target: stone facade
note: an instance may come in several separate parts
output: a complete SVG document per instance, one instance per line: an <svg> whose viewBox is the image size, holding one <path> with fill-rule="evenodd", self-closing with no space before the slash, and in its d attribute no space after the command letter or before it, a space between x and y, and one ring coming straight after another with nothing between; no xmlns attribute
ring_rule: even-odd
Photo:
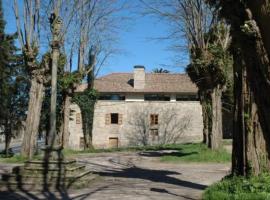
<svg viewBox="0 0 270 200"><path fill-rule="evenodd" d="M71 104L70 108L71 112L70 112L69 131L70 135L69 136L69 148L76 150L84 149L83 148L83 144L81 144L82 139L83 141L84 134L83 136L82 121L81 110L77 104Z"/></svg>
<svg viewBox="0 0 270 200"><path fill-rule="evenodd" d="M180 143L202 141L202 130L203 128L201 104L197 101L172 101L170 102L158 101L103 101L99 100L95 105L93 126L92 136L93 134L92 142L94 147L97 148L122 147L141 143L144 128L147 138L144 140L148 140L148 144L163 142L169 143L174 142ZM82 136L83 138L82 127L78 120L78 115L80 115L80 108L76 105L72 105L73 112L71 117L70 128L71 135L70 140L70 146L75 149L80 149L79 141ZM150 115L154 115L158 115L158 124L154 125L150 125L151 121ZM118 114L118 123L116 124L111 123L110 119L112 113ZM164 134L168 134L168 139L173 137L178 141L174 141L164 138ZM157 132L155 136L151 135L151 130L156 130Z"/></svg>
<svg viewBox="0 0 270 200"><path fill-rule="evenodd" d="M188 142L202 141L202 131L203 127L202 110L197 95L198 89L195 84L191 81L187 74L146 73L144 66L134 66L134 73L113 73L94 80L94 87L100 94L99 100L95 103L92 136L92 143L95 148L102 148L119 147L133 145L146 145ZM71 118L69 126L70 133L69 144L70 148L75 149L79 149L83 148L83 135L81 113L79 107L73 104L71 107ZM78 92L84 91L88 85L82 84L77 89Z"/></svg>

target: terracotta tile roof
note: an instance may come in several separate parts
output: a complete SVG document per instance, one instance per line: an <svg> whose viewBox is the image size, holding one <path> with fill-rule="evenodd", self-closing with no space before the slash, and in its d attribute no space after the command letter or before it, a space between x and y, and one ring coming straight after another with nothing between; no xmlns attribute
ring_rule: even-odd
<svg viewBox="0 0 270 200"><path fill-rule="evenodd" d="M113 73L99 78L94 81L94 88L102 93L197 93L198 90L195 84L193 84L187 74L178 74L156 73L146 73L145 80L146 78L145 88L140 90L133 89L133 73ZM81 84L77 89L77 91L82 91L88 86L85 84Z"/></svg>

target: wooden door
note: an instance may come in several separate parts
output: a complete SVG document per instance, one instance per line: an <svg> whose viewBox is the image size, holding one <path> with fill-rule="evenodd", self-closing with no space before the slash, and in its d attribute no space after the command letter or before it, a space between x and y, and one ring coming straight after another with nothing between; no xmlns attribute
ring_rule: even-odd
<svg viewBox="0 0 270 200"><path fill-rule="evenodd" d="M114 138L109 138L109 148L118 148L118 138L116 137L112 137Z"/></svg>

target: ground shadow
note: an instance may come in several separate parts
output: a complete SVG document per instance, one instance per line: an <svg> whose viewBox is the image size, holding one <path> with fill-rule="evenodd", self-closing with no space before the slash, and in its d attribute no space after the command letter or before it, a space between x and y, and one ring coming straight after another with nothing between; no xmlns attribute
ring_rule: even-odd
<svg viewBox="0 0 270 200"><path fill-rule="evenodd" d="M189 200L196 200L196 199L188 197L189 196L180 195L173 193L165 189L161 188L150 188L150 191L160 193L164 193L175 196L182 197Z"/></svg>
<svg viewBox="0 0 270 200"><path fill-rule="evenodd" d="M144 151L139 153L140 156L153 157L171 156L181 157L188 156L194 154L198 154L198 152L192 152L186 153L176 150L163 150L159 151Z"/></svg>
<svg viewBox="0 0 270 200"><path fill-rule="evenodd" d="M148 180L153 182L171 184L175 185L194 189L203 190L208 186L204 185L183 180L171 176L174 175L180 175L181 173L165 170L157 170L142 168L134 166L131 167L123 169L112 170L108 170L104 172L94 172L97 174L101 176L111 177L126 178L139 179Z"/></svg>
<svg viewBox="0 0 270 200"><path fill-rule="evenodd" d="M21 200L28 199L38 200L43 199L74 199L72 198L80 199L84 199L91 194L86 194L79 196L71 198L68 193L69 187L82 177L78 176L78 178L75 173L71 180L66 178L71 175L68 174L65 165L76 162L63 160L62 149L56 149L55 152L56 156L54 159L50 159L51 153L45 152L43 160L39 160L29 161L25 162L25 165L12 168L12 173L6 173L2 174L2 178L0 188L0 199L23 199Z"/></svg>

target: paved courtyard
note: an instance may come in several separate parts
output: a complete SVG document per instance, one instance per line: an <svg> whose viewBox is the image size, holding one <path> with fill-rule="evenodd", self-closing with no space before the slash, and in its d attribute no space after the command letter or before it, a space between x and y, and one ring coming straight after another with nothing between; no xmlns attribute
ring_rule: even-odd
<svg viewBox="0 0 270 200"><path fill-rule="evenodd" d="M160 154L169 153L165 152L127 153L120 152L116 153L102 153L94 155L80 155L76 157L79 163L83 163L96 174L100 176L90 184L88 188L70 191L56 195L52 194L43 195L26 192L22 192L11 194L1 193L0 199L72 199L83 200L81 199L102 200L152 200L162 200L201 199L202 191L209 185L219 180L229 173L230 164L208 164L194 163L190 164L186 163L163 163L159 161Z"/></svg>

